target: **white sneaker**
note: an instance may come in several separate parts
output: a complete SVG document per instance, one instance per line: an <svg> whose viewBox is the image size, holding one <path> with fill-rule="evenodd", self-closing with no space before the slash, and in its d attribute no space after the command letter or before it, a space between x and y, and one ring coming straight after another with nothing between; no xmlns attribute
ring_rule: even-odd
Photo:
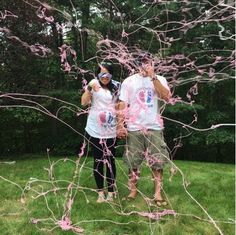
<svg viewBox="0 0 236 235"><path fill-rule="evenodd" d="M98 198L96 202L99 203L105 202L106 200L105 195L103 191L99 192L98 193Z"/></svg>
<svg viewBox="0 0 236 235"><path fill-rule="evenodd" d="M115 193L113 192L108 192L107 198L105 199L109 202L112 202L114 197L116 197Z"/></svg>

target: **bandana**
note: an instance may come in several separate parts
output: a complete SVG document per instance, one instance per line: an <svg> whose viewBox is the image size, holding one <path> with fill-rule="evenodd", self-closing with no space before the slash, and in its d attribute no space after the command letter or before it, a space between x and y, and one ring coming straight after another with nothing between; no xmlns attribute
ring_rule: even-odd
<svg viewBox="0 0 236 235"><path fill-rule="evenodd" d="M106 78L111 79L112 77L112 75L108 73L99 73L98 76L99 79L106 77Z"/></svg>

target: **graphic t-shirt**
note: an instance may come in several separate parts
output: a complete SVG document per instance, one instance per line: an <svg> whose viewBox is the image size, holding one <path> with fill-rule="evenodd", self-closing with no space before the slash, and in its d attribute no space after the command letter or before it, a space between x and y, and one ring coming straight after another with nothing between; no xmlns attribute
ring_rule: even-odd
<svg viewBox="0 0 236 235"><path fill-rule="evenodd" d="M153 84L150 77L144 77L139 74L135 74L125 79L121 86L120 96L119 99L129 105L125 112L126 116L127 127L129 131L134 131L146 129L159 130L163 129L162 120L159 113L158 101L158 97ZM161 84L169 90L167 82L165 78L157 75L157 77Z"/></svg>
<svg viewBox="0 0 236 235"><path fill-rule="evenodd" d="M116 101L112 96L111 92L108 90L102 88L99 83L97 79L95 79L91 81L92 83L96 82L99 88L98 91L96 91L92 90L92 97L91 106L88 117L86 127L85 129L90 136L97 138L104 138L104 139L117 137L116 136L116 121L117 123L116 116L115 107ZM115 81L112 82L116 83Z"/></svg>

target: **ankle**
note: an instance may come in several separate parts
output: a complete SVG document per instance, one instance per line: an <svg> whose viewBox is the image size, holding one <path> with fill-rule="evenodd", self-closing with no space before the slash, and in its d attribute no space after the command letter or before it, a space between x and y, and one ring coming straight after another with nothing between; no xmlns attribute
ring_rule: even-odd
<svg viewBox="0 0 236 235"><path fill-rule="evenodd" d="M134 189L130 190L128 197L129 198L136 198L136 197L138 193L137 189Z"/></svg>
<svg viewBox="0 0 236 235"><path fill-rule="evenodd" d="M155 193L154 196L154 198L158 200L162 200L163 198L161 194L162 193Z"/></svg>
<svg viewBox="0 0 236 235"><path fill-rule="evenodd" d="M109 201L113 201L113 197L114 199L116 197L116 193L114 192L108 192L106 200Z"/></svg>
<svg viewBox="0 0 236 235"><path fill-rule="evenodd" d="M98 194L97 203L101 203L106 201L105 195L104 191L98 191Z"/></svg>

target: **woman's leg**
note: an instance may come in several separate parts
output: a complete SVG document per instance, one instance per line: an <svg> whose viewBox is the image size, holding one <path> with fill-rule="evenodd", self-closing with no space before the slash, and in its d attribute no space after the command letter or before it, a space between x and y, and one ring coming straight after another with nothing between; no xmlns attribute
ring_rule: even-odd
<svg viewBox="0 0 236 235"><path fill-rule="evenodd" d="M93 171L96 184L99 191L102 191L104 187L104 172L103 168L104 164L103 151L102 145L100 143L100 139L92 137L90 137L90 140L91 144L90 144L93 154L94 160L94 164Z"/></svg>
<svg viewBox="0 0 236 235"><path fill-rule="evenodd" d="M116 173L115 156L115 150L116 140L114 139L108 139L104 142L105 146L104 147L109 151L105 151L109 153L105 158L107 160L106 163L106 176L108 187L108 192L114 192L115 190L115 183Z"/></svg>

